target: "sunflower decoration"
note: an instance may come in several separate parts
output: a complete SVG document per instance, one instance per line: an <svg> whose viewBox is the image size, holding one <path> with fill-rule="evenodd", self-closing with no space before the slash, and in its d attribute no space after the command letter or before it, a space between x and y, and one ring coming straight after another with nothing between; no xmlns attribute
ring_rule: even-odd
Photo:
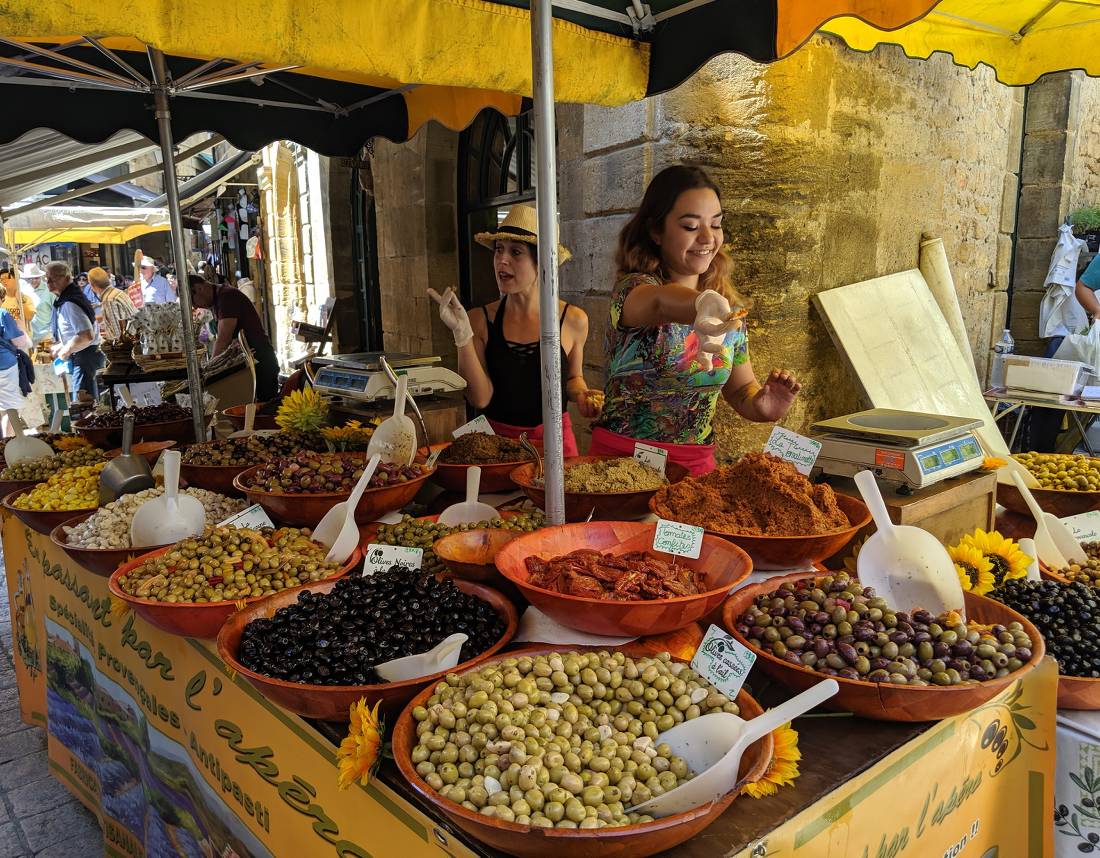
<svg viewBox="0 0 1100 858"><path fill-rule="evenodd" d="M328 414L329 406L327 400L315 390L314 389L296 390L284 398L278 409L275 419L277 426L284 431L293 431L310 432L317 431L324 424Z"/></svg>
<svg viewBox="0 0 1100 858"><path fill-rule="evenodd" d="M948 548L948 552L954 564L963 591L971 591L979 595L983 595L989 592L994 586L993 564L976 546L963 542Z"/></svg>
<svg viewBox="0 0 1100 858"><path fill-rule="evenodd" d="M973 534L965 535L959 544L973 546L991 563L994 587L999 587L1006 580L1024 578L1033 559L1022 552L1017 542L1003 536L996 531L986 532L979 528Z"/></svg>
<svg viewBox="0 0 1100 858"><path fill-rule="evenodd" d="M364 697L350 706L350 720L348 736L343 739L337 751L339 789L345 790L355 783L366 787L380 762L384 731L384 724L379 712L380 701L376 703L373 709L369 709Z"/></svg>
<svg viewBox="0 0 1100 858"><path fill-rule="evenodd" d="M791 785L800 774L798 763L801 758L801 753L798 746L798 735L789 722L773 731L774 753L772 760L762 778L758 781L741 786L740 794L755 798L760 798L778 793L779 787Z"/></svg>
<svg viewBox="0 0 1100 858"><path fill-rule="evenodd" d="M320 430L322 435L334 448L338 452L351 452L367 450L373 432L379 421L374 417L367 426L363 426L358 420L352 420L339 427L325 427Z"/></svg>
<svg viewBox="0 0 1100 858"><path fill-rule="evenodd" d="M1006 460L998 457L990 456L985 456L981 468L984 471L993 471L1003 467L1007 464Z"/></svg>

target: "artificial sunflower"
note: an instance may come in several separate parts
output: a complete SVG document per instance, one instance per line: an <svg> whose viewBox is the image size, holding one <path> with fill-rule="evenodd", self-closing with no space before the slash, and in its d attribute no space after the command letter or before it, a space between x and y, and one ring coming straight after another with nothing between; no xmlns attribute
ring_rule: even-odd
<svg viewBox="0 0 1100 858"><path fill-rule="evenodd" d="M978 549L991 564L994 583L994 587L998 587L1006 580L1024 578L1032 559L1021 551L1018 543L994 531L988 533L979 528L972 534L964 536L959 545L970 545Z"/></svg>
<svg viewBox="0 0 1100 858"><path fill-rule="evenodd" d="M110 605L109 612L111 617L117 620L121 620L131 609L128 603L117 597L112 595L110 598Z"/></svg>
<svg viewBox="0 0 1100 858"><path fill-rule="evenodd" d="M994 587L993 563L976 546L962 542L957 545L947 548L955 567L963 590L974 592L979 595L984 595Z"/></svg>
<svg viewBox="0 0 1100 858"><path fill-rule="evenodd" d="M781 786L791 785L800 774L798 762L801 758L801 753L798 747L798 735L789 722L772 732L774 744L774 756L767 770L759 781L743 785L739 793L754 798L759 798L775 794Z"/></svg>
<svg viewBox="0 0 1100 858"><path fill-rule="evenodd" d="M369 709L364 698L361 698L350 706L349 734L342 741L337 751L338 771L338 785L341 790L345 790L357 781L363 787L369 782L381 758L381 754L384 730L384 723L378 712L380 701L375 704L373 710Z"/></svg>
<svg viewBox="0 0 1100 858"><path fill-rule="evenodd" d="M982 470L989 471L993 471L1005 466L1007 463L1004 459L992 456L985 456L982 465Z"/></svg>

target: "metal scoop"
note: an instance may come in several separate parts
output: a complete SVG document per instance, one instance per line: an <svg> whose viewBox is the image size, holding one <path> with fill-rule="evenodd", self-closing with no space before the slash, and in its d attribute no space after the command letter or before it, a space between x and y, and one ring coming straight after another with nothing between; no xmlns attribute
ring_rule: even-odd
<svg viewBox="0 0 1100 858"><path fill-rule="evenodd" d="M155 486L155 480L148 462L144 456L133 455L131 451L134 431L134 417L132 413L125 413L123 420L121 454L106 464L100 474L98 484L99 502L101 506L109 503L126 494L136 493Z"/></svg>
<svg viewBox="0 0 1100 858"><path fill-rule="evenodd" d="M55 453L52 447L44 441L36 437L24 435L25 426L16 409L6 409L6 413L16 435L4 446L4 459L9 467L35 459L54 457Z"/></svg>
<svg viewBox="0 0 1100 858"><path fill-rule="evenodd" d="M131 543L133 547L170 544L202 533L205 525L205 511L201 503L195 498L185 494L178 494L181 454L175 450L166 450L162 455L165 476L164 483L165 492L162 496L148 500L137 509L131 522Z"/></svg>
<svg viewBox="0 0 1100 858"><path fill-rule="evenodd" d="M1012 472L1012 478L1019 492L1027 504L1036 522L1034 541L1039 559L1053 568L1060 569L1072 563L1087 563L1087 556L1067 526L1054 515L1043 511L1032 493L1017 472Z"/></svg>
<svg viewBox="0 0 1100 858"><path fill-rule="evenodd" d="M343 563L351 555L359 541L360 534L355 519L355 510L380 461L380 457L376 453L369 461L347 500L336 504L326 513L314 530L312 538L317 542L330 548L325 560Z"/></svg>
<svg viewBox="0 0 1100 858"><path fill-rule="evenodd" d="M454 504L446 508L439 516L438 522L443 525L451 527L491 520L497 516L497 510L489 505L478 501L481 475L481 468L477 466L471 466L467 468L466 481L466 498L465 502Z"/></svg>
<svg viewBox="0 0 1100 858"><path fill-rule="evenodd" d="M714 713L683 722L658 736L653 744L667 743L675 756L681 757L695 775L691 780L661 795L628 809L628 813L635 812L661 817L682 813L718 800L737 785L741 757L748 746L782 725L805 713L837 693L839 686L835 679L827 679L754 719L746 720L729 713Z"/></svg>
<svg viewBox="0 0 1100 858"><path fill-rule="evenodd" d="M926 531L916 527L895 525L890 519L875 478L870 471L864 470L855 475L855 482L864 501L871 511L877 530L860 549L857 560L857 576L864 587L871 587L895 609L904 610L924 609L937 616L948 611L955 611L964 616L964 596L952 559L940 541Z"/></svg>
<svg viewBox="0 0 1100 858"><path fill-rule="evenodd" d="M457 665L461 654L461 649L467 639L467 634L457 633L449 636L432 649L426 652L396 659L376 665L375 670L382 679L388 682L394 682L418 678L451 668Z"/></svg>
<svg viewBox="0 0 1100 858"><path fill-rule="evenodd" d="M405 466L411 465L415 457L417 445L416 429L413 420L404 414L408 380L407 375L400 375L398 381L395 398L393 416L382 422L373 432L367 450L370 455L379 454L382 460L394 464Z"/></svg>

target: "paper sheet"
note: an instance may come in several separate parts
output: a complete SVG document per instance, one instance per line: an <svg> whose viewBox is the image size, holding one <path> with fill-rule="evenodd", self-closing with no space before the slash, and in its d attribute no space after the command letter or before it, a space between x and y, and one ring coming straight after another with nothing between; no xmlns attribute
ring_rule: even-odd
<svg viewBox="0 0 1100 858"><path fill-rule="evenodd" d="M558 623L533 606L529 606L521 618L514 642L534 642L554 644L602 647L611 647L621 645L636 639L636 637L617 637L593 635L569 628Z"/></svg>
<svg viewBox="0 0 1100 858"><path fill-rule="evenodd" d="M942 239L927 236L921 243L919 257L919 268L962 354L973 367L974 361L969 339Z"/></svg>

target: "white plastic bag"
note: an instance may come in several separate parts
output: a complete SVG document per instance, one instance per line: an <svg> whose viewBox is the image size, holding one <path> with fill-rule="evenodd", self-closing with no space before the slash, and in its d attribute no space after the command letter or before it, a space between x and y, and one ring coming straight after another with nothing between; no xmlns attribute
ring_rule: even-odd
<svg viewBox="0 0 1100 858"><path fill-rule="evenodd" d="M1094 322L1085 334L1067 334L1065 338L1055 354L1053 359L1081 362L1092 368L1094 373L1100 368L1100 323Z"/></svg>
<svg viewBox="0 0 1100 858"><path fill-rule="evenodd" d="M1040 305L1039 334L1042 338L1075 334L1084 331L1088 323L1086 313L1075 297L1076 274L1078 255L1087 246L1086 242L1074 237L1070 226L1064 224L1059 230L1059 236L1044 283L1048 287Z"/></svg>

